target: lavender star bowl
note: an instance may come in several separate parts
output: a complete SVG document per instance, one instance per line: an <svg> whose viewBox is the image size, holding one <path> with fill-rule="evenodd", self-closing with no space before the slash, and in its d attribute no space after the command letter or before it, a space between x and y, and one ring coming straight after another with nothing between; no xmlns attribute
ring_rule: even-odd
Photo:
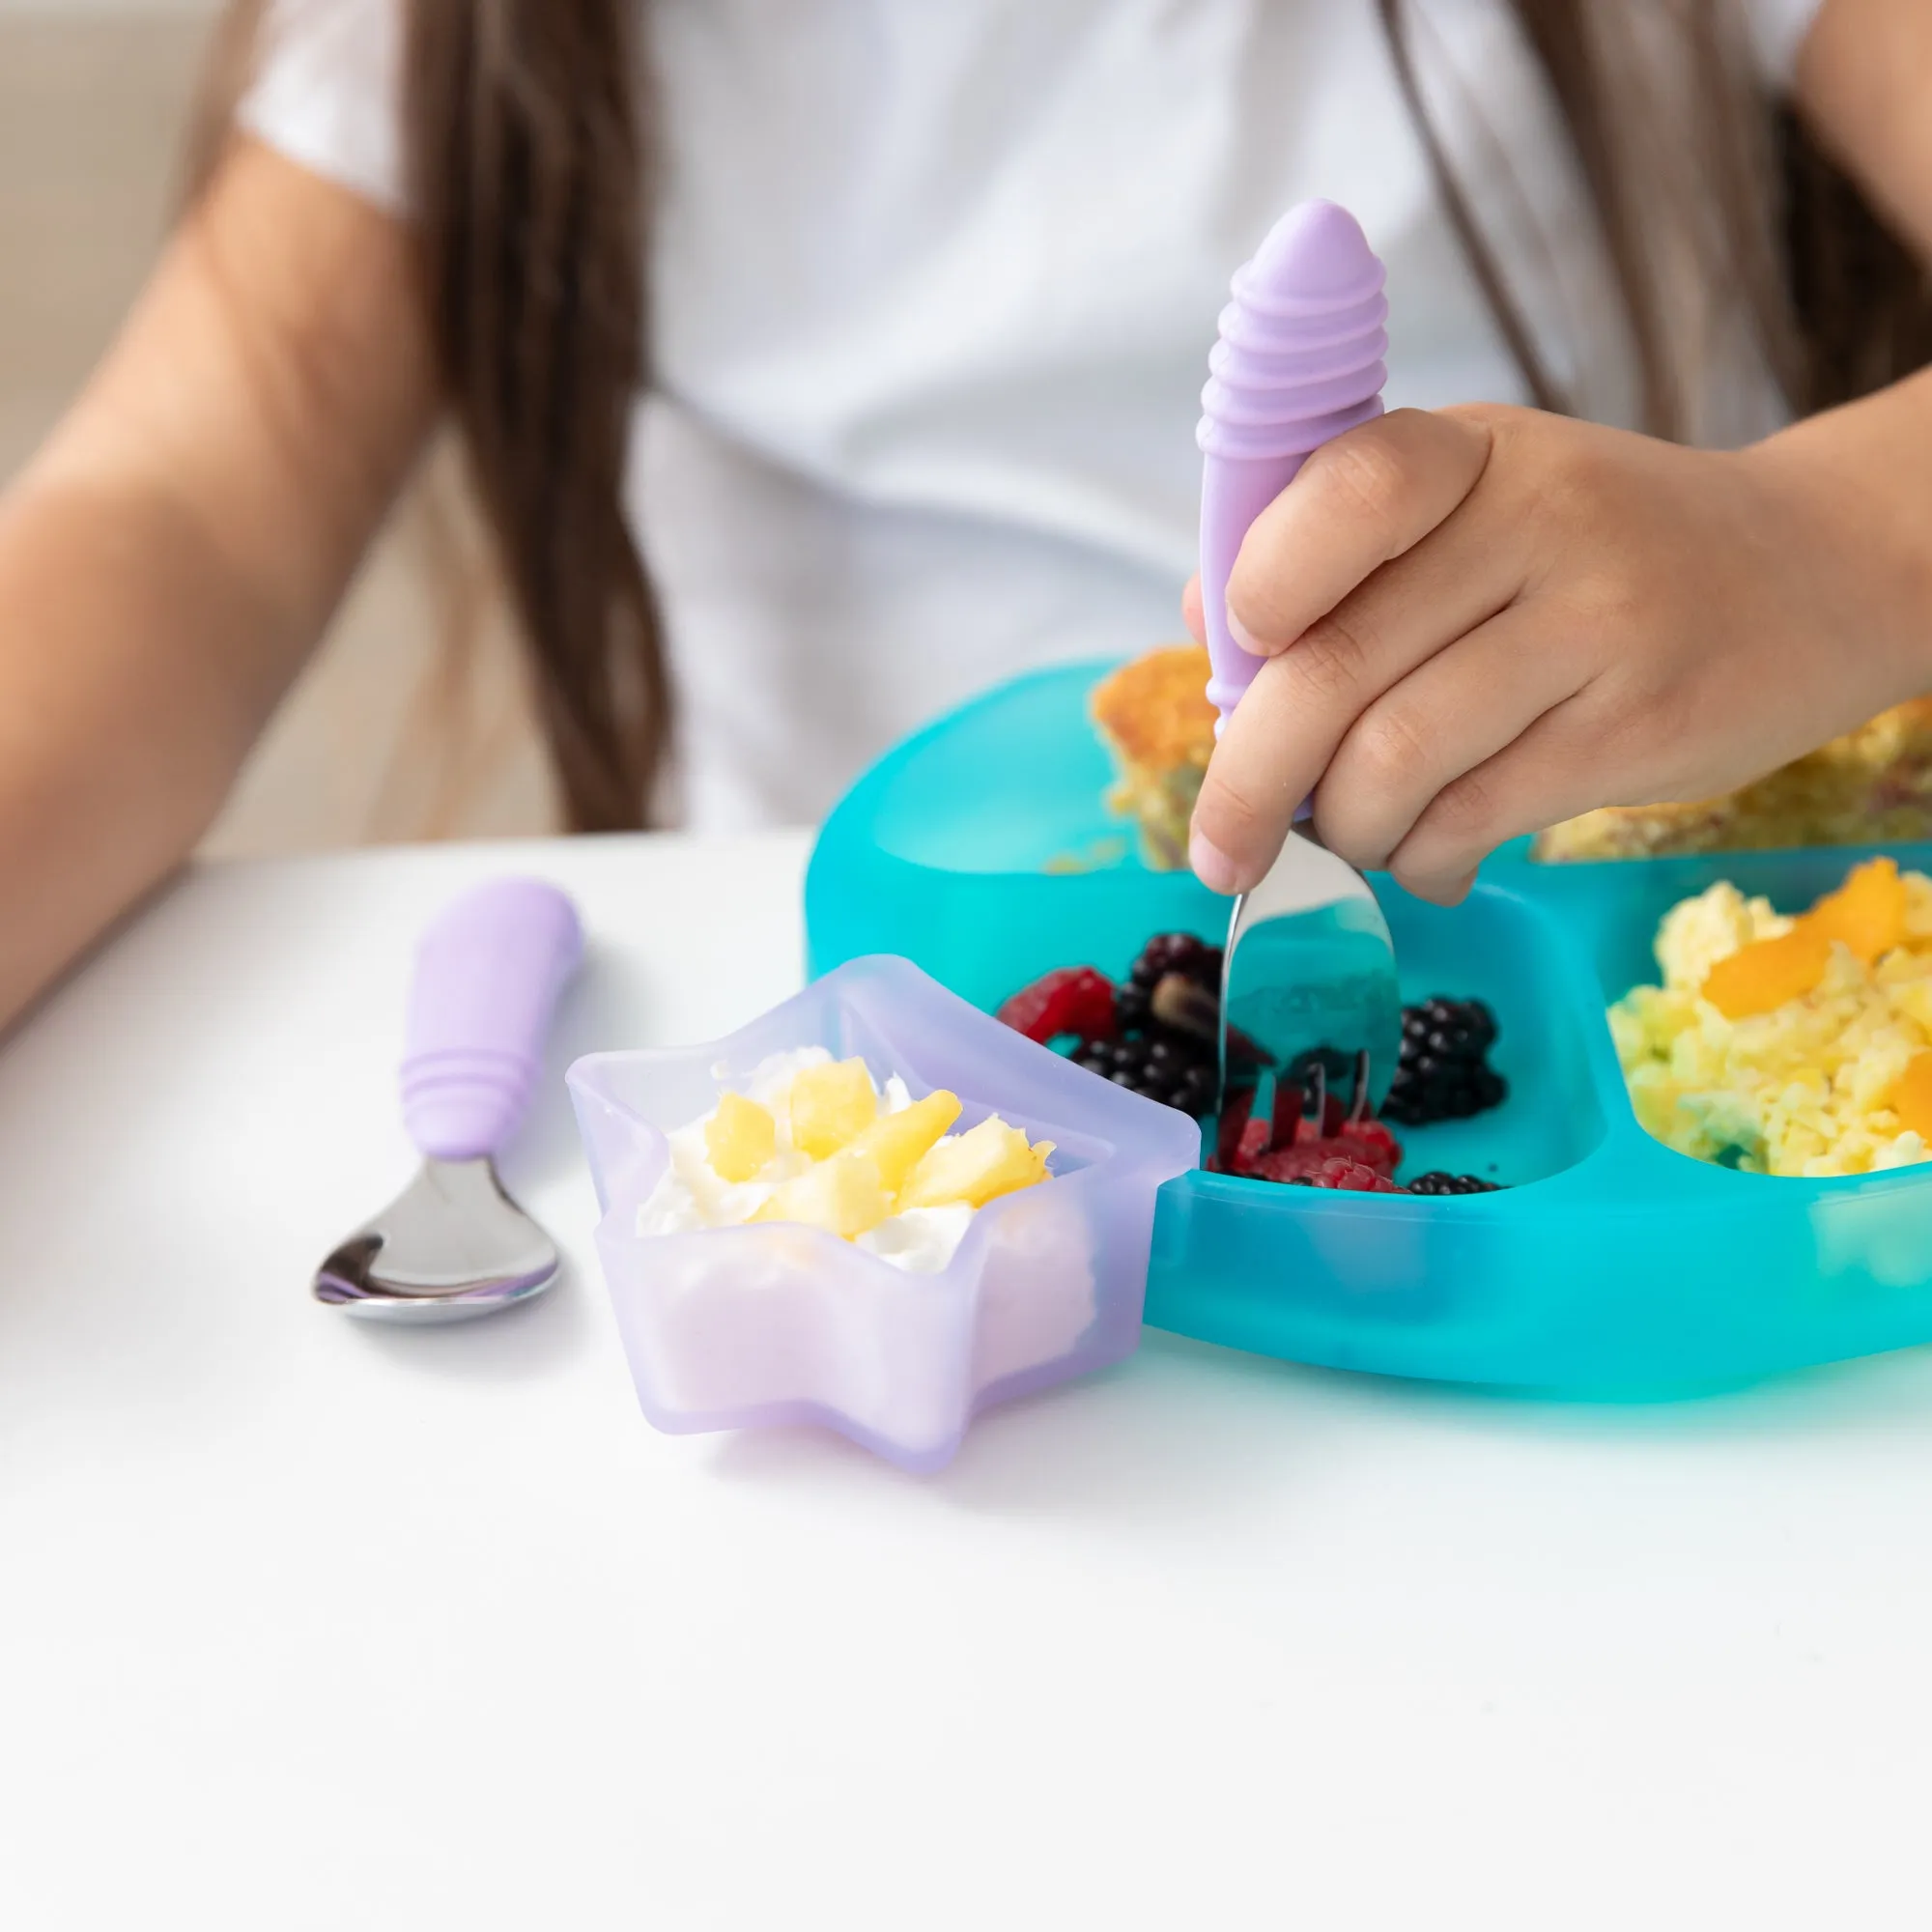
<svg viewBox="0 0 1932 1932"><path fill-rule="evenodd" d="M821 1423L909 1471L927 1472L948 1463L979 1411L1122 1360L1138 1345L1157 1189L1197 1163L1200 1134L1191 1120L1083 1070L955 997L903 958L853 959L727 1039L690 1048L601 1053L577 1061L567 1077L601 1205L596 1243L641 1407L654 1427L672 1434ZM1049 1181L982 1207L948 1267L913 1274L817 1229L783 1223L641 1236L638 1216L668 1163L668 1133L698 1118L770 1056L812 1045L865 1060L879 1083L896 1072L917 1097L945 1087L962 1100L961 1130L994 1113L1055 1146Z"/></svg>

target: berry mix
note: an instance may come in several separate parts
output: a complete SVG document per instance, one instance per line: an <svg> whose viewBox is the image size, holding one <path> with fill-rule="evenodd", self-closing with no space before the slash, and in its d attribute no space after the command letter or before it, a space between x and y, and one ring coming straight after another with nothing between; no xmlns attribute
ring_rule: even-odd
<svg viewBox="0 0 1932 1932"><path fill-rule="evenodd" d="M1255 1086L1232 1090L1220 1115L1210 1170L1319 1189L1429 1196L1460 1196L1495 1191L1495 1182L1435 1171L1400 1184L1393 1179L1403 1151L1387 1122L1413 1127L1470 1117L1500 1104L1508 1089L1487 1059L1498 1034L1493 1014L1482 1002L1435 997L1405 1009L1401 1059L1379 1117L1367 1104L1367 1068L1327 1054L1309 1055L1277 1078L1269 1118L1254 1118ZM1191 934L1169 933L1150 939L1121 985L1089 966L1057 969L1012 996L998 1009L1001 1020L1043 1045L1067 1041L1075 1063L1134 1092L1204 1120L1215 1110L1222 952ZM1346 1104L1331 1087L1346 1076L1353 1083Z"/></svg>
<svg viewBox="0 0 1932 1932"><path fill-rule="evenodd" d="M1133 964L1126 981L1119 986L1091 967L1053 971L1006 1002L998 1011L1002 1021L1044 1045L1070 1037L1076 1063L1130 1090L1202 1119L1213 1111L1216 1097L1221 952L1187 934L1166 934L1150 941Z"/></svg>

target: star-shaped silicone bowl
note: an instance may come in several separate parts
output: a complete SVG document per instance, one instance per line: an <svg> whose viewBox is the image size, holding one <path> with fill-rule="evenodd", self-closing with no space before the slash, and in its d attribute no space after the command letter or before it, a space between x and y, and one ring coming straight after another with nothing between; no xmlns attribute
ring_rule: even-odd
<svg viewBox="0 0 1932 1932"><path fill-rule="evenodd" d="M1179 1113L1117 1088L967 1005L902 958L852 960L729 1038L694 1048L604 1053L577 1061L567 1076L602 1208L596 1242L642 1409L657 1429L675 1434L820 1422L911 1471L946 1464L979 1410L1125 1358L1138 1343L1156 1194L1162 1183L1198 1164L1198 1128ZM879 1082L896 1072L916 1097L944 1087L964 1103L957 1131L994 1114L1055 1145L1050 1180L981 1208L947 1268L913 1274L818 1229L784 1223L640 1236L638 1215L668 1163L668 1133L701 1117L770 1056L813 1045L865 1060Z"/></svg>

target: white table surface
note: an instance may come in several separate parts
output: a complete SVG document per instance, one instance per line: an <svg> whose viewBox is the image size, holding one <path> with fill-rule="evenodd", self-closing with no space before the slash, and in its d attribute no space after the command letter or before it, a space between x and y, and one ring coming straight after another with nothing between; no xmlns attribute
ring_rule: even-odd
<svg viewBox="0 0 1932 1932"><path fill-rule="evenodd" d="M200 871L159 901L0 1052L0 1927L286 1928L1149 1926L1924 1924L1932 1772L1932 1352L1898 1356L1666 1408L1562 1406L1312 1373L1155 1335L1122 1370L982 1420L947 1474L917 1481L823 1434L666 1439L640 1420L593 1264L590 1200L560 1084L547 1092L505 1175L571 1258L566 1280L538 1305L462 1329L400 1332L353 1323L307 1297L316 1259L411 1170L391 1093L405 967L419 921L456 888L512 865L578 894L595 951L560 1023L556 1065L587 1047L707 1037L736 1026L796 983L801 838L701 843L627 839L425 850Z"/></svg>

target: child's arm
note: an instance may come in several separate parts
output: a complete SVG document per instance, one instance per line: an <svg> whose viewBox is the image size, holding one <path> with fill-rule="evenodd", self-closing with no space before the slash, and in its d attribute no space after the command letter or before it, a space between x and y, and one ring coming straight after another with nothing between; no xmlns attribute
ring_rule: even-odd
<svg viewBox="0 0 1932 1932"><path fill-rule="evenodd" d="M307 655L428 432L436 387L402 227L255 144L240 143L172 243L111 354L42 452L0 499L0 1026L70 959L185 857L211 821L252 741Z"/></svg>
<svg viewBox="0 0 1932 1932"><path fill-rule="evenodd" d="M1315 789L1318 831L1336 851L1437 900L1460 898L1481 858L1502 841L1598 806L1706 797L1746 781L1932 686L1932 372L1736 453L1702 452L1521 410L1493 407L1392 414L1321 449L1252 529L1230 582L1229 612L1268 658L1223 735L1195 812L1195 866L1210 886L1237 891L1270 864L1298 801ZM1827 0L1800 63L1801 105L1906 233L1932 255L1932 7L1922 0Z"/></svg>

